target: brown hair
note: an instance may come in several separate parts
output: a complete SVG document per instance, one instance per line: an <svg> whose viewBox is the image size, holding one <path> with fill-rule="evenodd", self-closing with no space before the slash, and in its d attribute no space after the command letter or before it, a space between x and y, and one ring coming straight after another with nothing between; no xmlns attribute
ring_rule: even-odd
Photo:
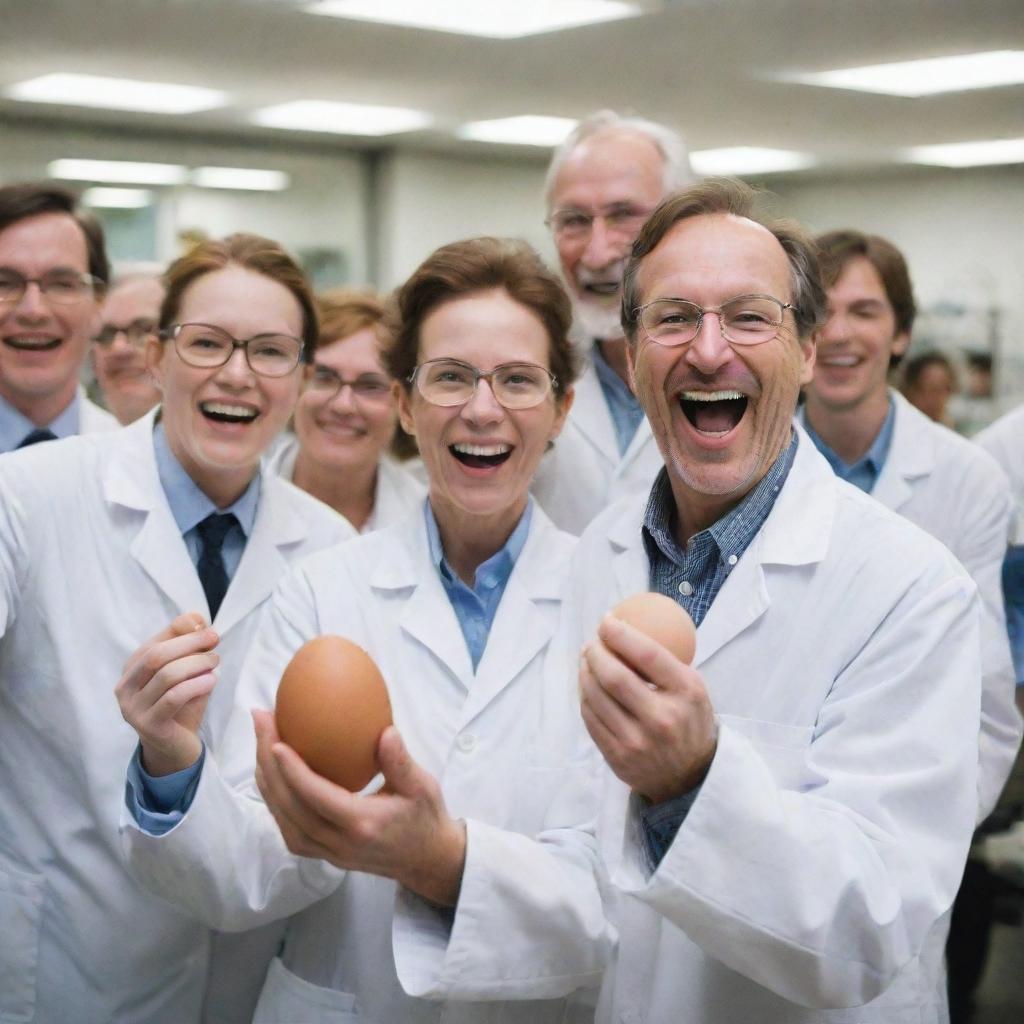
<svg viewBox="0 0 1024 1024"><path fill-rule="evenodd" d="M173 324L178 314L184 293L191 284L204 275L235 265L260 274L284 286L297 300L302 312L303 361L309 362L318 340L319 322L314 299L303 271L287 252L276 242L257 235L237 233L220 240L209 240L200 243L169 265L164 277L167 289L160 311L159 326L163 331Z"/></svg>
<svg viewBox="0 0 1024 1024"><path fill-rule="evenodd" d="M61 213L70 216L82 231L86 244L88 260L88 273L101 282L100 293L104 290L110 278L110 269L106 251L103 229L94 215L78 208L77 197L71 191L47 182L36 182L11 185L0 187L0 232L24 219L49 213Z"/></svg>
<svg viewBox="0 0 1024 1024"><path fill-rule="evenodd" d="M633 246L624 276L621 322L626 336L633 343L639 321L638 309L640 301L637 279L642 260L654 250L675 225L687 219L704 215L727 214L752 221L766 228L780 243L789 261L792 280L792 302L798 335L804 339L825 322L827 300L822 282L814 241L795 222L767 217L758 212L757 203L763 194L735 179L709 178L698 184L673 194L664 200L645 223Z"/></svg>
<svg viewBox="0 0 1024 1024"><path fill-rule="evenodd" d="M490 289L503 289L514 300L532 311L542 322L548 335L550 372L556 377L555 396L562 396L577 376L576 358L569 337L572 315L570 302L559 280L545 265L534 249L524 241L491 237L480 237L446 245L434 251L396 292L389 318L393 326L394 340L385 353L385 362L391 374L407 388L418 361L420 329L429 314L446 302Z"/></svg>
<svg viewBox="0 0 1024 1024"><path fill-rule="evenodd" d="M890 242L880 236L867 234L851 229L842 229L828 232L817 237L824 280L827 288L834 286L848 264L856 258L866 258L878 273L895 316L897 332L910 334L916 315L916 304L907 265L902 253Z"/></svg>

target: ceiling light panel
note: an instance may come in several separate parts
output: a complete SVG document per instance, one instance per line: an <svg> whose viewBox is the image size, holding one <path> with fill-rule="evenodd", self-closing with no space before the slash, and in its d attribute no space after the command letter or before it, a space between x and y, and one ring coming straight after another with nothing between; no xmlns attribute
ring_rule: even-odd
<svg viewBox="0 0 1024 1024"><path fill-rule="evenodd" d="M85 206L95 209L105 208L110 209L138 209L150 206L153 200L152 192L144 189L109 187L94 187L86 190L82 196L82 201Z"/></svg>
<svg viewBox="0 0 1024 1024"><path fill-rule="evenodd" d="M815 73L784 75L785 80L814 85L907 97L917 97L948 92L997 87L1024 83L1024 50L995 51L834 70Z"/></svg>
<svg viewBox="0 0 1024 1024"><path fill-rule="evenodd" d="M458 137L463 139L495 143L553 147L562 142L578 123L573 119L545 116L523 115L514 117L466 123L457 130Z"/></svg>
<svg viewBox="0 0 1024 1024"><path fill-rule="evenodd" d="M1012 139L977 141L915 147L905 150L904 157L910 162L955 168L1024 163L1024 138Z"/></svg>
<svg viewBox="0 0 1024 1024"><path fill-rule="evenodd" d="M809 154L787 150L753 147L730 147L725 148L690 152L690 160L694 171L701 176L739 175L786 172L804 169L815 165L818 161Z"/></svg>
<svg viewBox="0 0 1024 1024"><path fill-rule="evenodd" d="M116 183L171 186L185 183L188 172L185 166L172 164L84 159L58 159L48 164L47 171L51 178L69 180Z"/></svg>
<svg viewBox="0 0 1024 1024"><path fill-rule="evenodd" d="M281 191L287 189L290 183L289 175L282 171L257 169L206 166L197 168L190 173L190 183L198 187L224 189L255 191Z"/></svg>
<svg viewBox="0 0 1024 1024"><path fill-rule="evenodd" d="M54 73L8 86L3 92L7 97L23 101L113 109L159 114L187 114L211 109L225 105L227 98L223 92L197 86L160 83L68 73Z"/></svg>
<svg viewBox="0 0 1024 1024"><path fill-rule="evenodd" d="M423 112L405 108L365 105L315 100L301 100L273 106L256 112L252 118L254 123L267 127L331 133L345 135L380 136L418 130L432 123L430 116Z"/></svg>
<svg viewBox="0 0 1024 1024"><path fill-rule="evenodd" d="M614 0L428 0L319 0L304 8L309 13L423 29L501 39L515 38L636 16L642 12L636 4Z"/></svg>

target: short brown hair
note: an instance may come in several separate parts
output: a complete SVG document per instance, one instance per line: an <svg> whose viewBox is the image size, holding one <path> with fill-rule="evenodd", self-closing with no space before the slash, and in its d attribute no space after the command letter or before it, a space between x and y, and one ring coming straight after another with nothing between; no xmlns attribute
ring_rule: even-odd
<svg viewBox="0 0 1024 1024"><path fill-rule="evenodd" d="M63 213L71 217L82 231L86 244L88 260L88 273L102 283L101 290L105 289L110 277L110 270L102 227L93 214L78 209L78 200L73 192L47 182L31 182L0 187L0 233L21 220L49 213Z"/></svg>
<svg viewBox="0 0 1024 1024"><path fill-rule="evenodd" d="M385 361L390 373L407 388L418 361L420 329L427 316L446 302L491 289L503 289L514 300L532 311L544 325L549 339L549 369L556 379L555 395L561 397L577 377L577 363L569 335L572 319L570 302L557 276L548 269L534 249L524 241L491 237L479 237L446 245L434 251L396 292L390 314L395 339L385 352Z"/></svg>
<svg viewBox="0 0 1024 1024"><path fill-rule="evenodd" d="M165 272L166 294L160 309L159 328L164 331L175 322L186 288L202 276L235 265L260 274L284 286L298 300L302 313L303 361L309 362L318 340L319 324L314 298L302 269L277 242L254 234L237 233L220 240L203 241L172 263Z"/></svg>
<svg viewBox="0 0 1024 1024"><path fill-rule="evenodd" d="M852 229L828 231L815 239L820 250L823 277L827 288L834 286L848 264L856 258L866 258L878 273L895 316L897 332L910 334L916 315L916 304L906 261L901 252L892 243L878 235L871 235Z"/></svg>
<svg viewBox="0 0 1024 1024"><path fill-rule="evenodd" d="M763 194L736 179L709 179L668 196L651 215L634 243L624 276L621 322L626 336L633 343L639 320L638 313L639 299L637 279L642 260L654 250L675 225L687 219L704 215L728 214L749 220L766 228L780 243L789 261L792 280L792 302L798 335L804 339L825 322L826 302L814 241L796 222L766 217L757 211L757 203Z"/></svg>

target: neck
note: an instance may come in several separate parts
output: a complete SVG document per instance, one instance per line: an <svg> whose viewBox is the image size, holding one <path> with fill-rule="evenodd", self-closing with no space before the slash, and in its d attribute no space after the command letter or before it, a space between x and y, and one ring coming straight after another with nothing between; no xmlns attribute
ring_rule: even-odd
<svg viewBox="0 0 1024 1024"><path fill-rule="evenodd" d="M882 428L889 410L889 398L887 389L883 389L867 397L856 405L839 408L827 407L819 401L814 391L809 389L805 406L805 415L808 423L823 441L848 465L855 463L868 452Z"/></svg>
<svg viewBox="0 0 1024 1024"><path fill-rule="evenodd" d="M35 427L46 427L70 406L75 397L77 389L77 382L73 377L56 392L41 396L27 396L9 390L4 381L0 378L0 396L22 415L32 422Z"/></svg>
<svg viewBox="0 0 1024 1024"><path fill-rule="evenodd" d="M629 377L625 338L597 340L595 343L598 347L605 361L625 383L629 385Z"/></svg>
<svg viewBox="0 0 1024 1024"><path fill-rule="evenodd" d="M431 507L437 523L444 553L449 565L467 586L473 587L478 567L492 557L505 545L524 513L528 499L527 495L514 506L492 515L467 515L451 508L431 496Z"/></svg>
<svg viewBox="0 0 1024 1024"><path fill-rule="evenodd" d="M332 508L347 519L356 530L361 530L369 519L374 509L378 463L347 467L343 470L314 462L304 450L299 448L291 481L297 486Z"/></svg>

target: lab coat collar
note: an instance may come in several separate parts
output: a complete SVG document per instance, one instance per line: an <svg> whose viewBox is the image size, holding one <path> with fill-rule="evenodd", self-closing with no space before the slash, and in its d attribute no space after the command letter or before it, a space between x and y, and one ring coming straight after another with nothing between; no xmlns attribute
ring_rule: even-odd
<svg viewBox="0 0 1024 1024"><path fill-rule="evenodd" d="M896 512L909 501L913 494L912 481L930 475L935 467L936 455L932 441L934 424L900 394L890 391L890 400L894 403L895 415L893 433L888 456L871 493L874 498Z"/></svg>

